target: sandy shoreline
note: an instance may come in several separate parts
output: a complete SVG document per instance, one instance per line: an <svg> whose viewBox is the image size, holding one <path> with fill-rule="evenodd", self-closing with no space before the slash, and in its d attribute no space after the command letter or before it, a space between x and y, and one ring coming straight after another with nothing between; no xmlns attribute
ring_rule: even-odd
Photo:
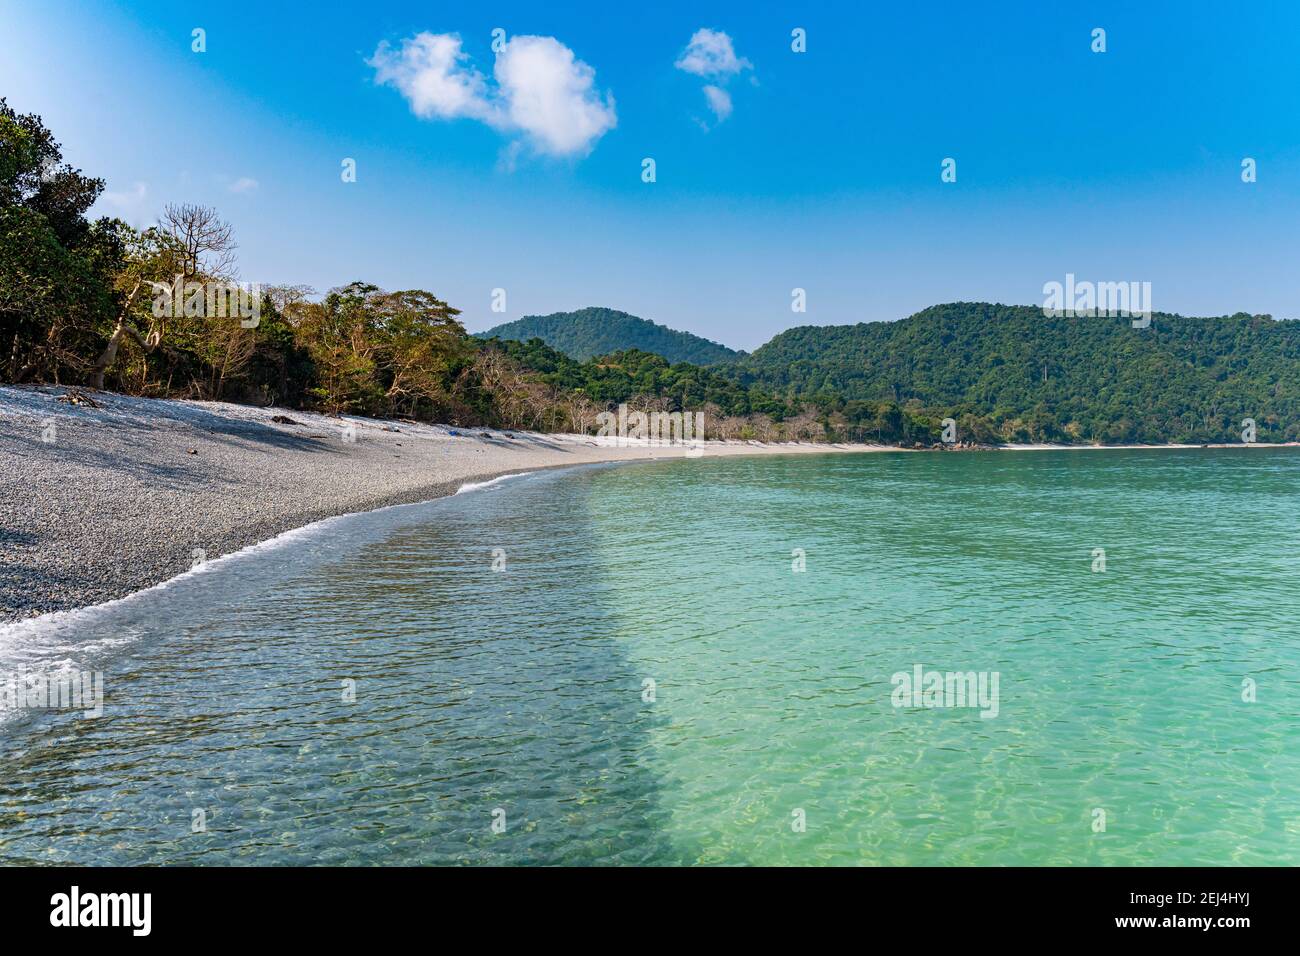
<svg viewBox="0 0 1300 956"><path fill-rule="evenodd" d="M516 472L608 461L687 458L684 447L617 446L584 436L453 428L218 403L144 399L108 393L88 393L102 408L62 403L62 388L0 387L0 622L103 603L168 580L190 569L198 556L207 561L325 518L453 494L463 485ZM708 442L704 456L865 452L895 450L879 446ZM293 424L272 421L280 415Z"/></svg>
<svg viewBox="0 0 1300 956"><path fill-rule="evenodd" d="M66 389L0 386L0 622L107 602L165 581L191 569L196 559L211 560L325 518L449 495L464 485L511 473L600 462L750 455L905 451L891 446L807 443L707 442L702 457L681 447L615 444L585 436L454 428L217 403L145 399L107 393L91 393L99 408L59 401ZM1081 450L1095 446L1019 445L998 450Z"/></svg>

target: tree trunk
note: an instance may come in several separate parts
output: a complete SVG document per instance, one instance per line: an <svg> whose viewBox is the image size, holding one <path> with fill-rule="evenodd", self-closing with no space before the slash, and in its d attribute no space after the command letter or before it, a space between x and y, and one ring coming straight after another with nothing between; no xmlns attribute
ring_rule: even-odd
<svg viewBox="0 0 1300 956"><path fill-rule="evenodd" d="M92 375L92 387L98 390L103 390L105 373L115 360L122 335L127 331L127 319L135 298L139 291L141 284L138 280L122 307L117 324L103 352L96 362ZM135 337L144 347L144 342L136 332Z"/></svg>
<svg viewBox="0 0 1300 956"><path fill-rule="evenodd" d="M124 326L125 318L121 317L104 350L97 360L92 375L92 387L97 390L103 390L106 370L115 360L121 337L125 330Z"/></svg>

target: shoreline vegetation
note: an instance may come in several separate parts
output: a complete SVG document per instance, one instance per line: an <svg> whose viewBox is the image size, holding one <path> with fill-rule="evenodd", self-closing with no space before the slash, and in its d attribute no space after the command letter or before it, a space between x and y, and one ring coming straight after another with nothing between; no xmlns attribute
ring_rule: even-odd
<svg viewBox="0 0 1300 956"><path fill-rule="evenodd" d="M174 577L191 566L323 518L450 494L463 484L517 471L595 462L694 456L699 450L596 437L612 410L642 420L685 415L705 422L706 454L1135 447L1273 447L1300 439L1300 324L1244 315L1215 320L1158 316L1150 329L1136 330L1123 319L1046 317L1031 307L961 303L933 308L898 322L790 329L754 352L707 365L670 361L638 346L662 340L698 350L704 341L618 313L638 338L627 347L577 360L536 338L523 342L468 335L455 307L424 290L387 291L355 281L321 295L304 286L239 283L233 227L209 207L169 204L156 225L139 230L118 219L86 217L106 183L69 166L39 116L19 114L0 98L0 384L0 460L5 504L0 552L0 621L99 603ZM572 329L583 347L610 321L607 309Z"/></svg>
<svg viewBox="0 0 1300 956"><path fill-rule="evenodd" d="M234 227L208 206L168 205L155 225L140 230L116 218L86 218L106 184L64 163L60 147L38 116L19 114L0 97L0 383L73 385L149 397L235 402L262 407L555 433L591 433L601 413L625 404L632 413L703 414L712 439L936 446L950 434L981 447L1008 444L1220 444L1246 434L1268 444L1300 439L1300 324L1263 315L1187 318L1156 313L1149 327L1135 328L1123 317L1045 315L1042 308L971 303L937 305L899 321L791 328L748 355L605 308L517 320L519 329L567 324L578 360L535 337L525 342L469 335L459 319L460 310L425 289L387 291L357 280L320 294L304 285L238 283ZM703 365L671 361L646 349L656 344L694 356L727 358ZM606 336L615 317L624 331Z"/></svg>
<svg viewBox="0 0 1300 956"><path fill-rule="evenodd" d="M451 426L189 400L154 399L54 386L0 386L0 624L105 603L164 582L201 564L324 519L451 495L463 487L522 472L605 462L660 461L699 457L890 452L917 453L921 450L888 445L812 442L707 441L696 447L579 435ZM1199 448L1187 445L1147 446L1025 445L944 450L1028 451L1103 448ZM1274 448L1282 446L1259 443L1211 447Z"/></svg>

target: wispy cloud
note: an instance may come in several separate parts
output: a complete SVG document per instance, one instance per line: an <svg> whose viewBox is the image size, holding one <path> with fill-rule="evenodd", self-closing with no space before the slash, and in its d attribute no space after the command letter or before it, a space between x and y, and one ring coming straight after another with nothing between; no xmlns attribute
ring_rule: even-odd
<svg viewBox="0 0 1300 956"><path fill-rule="evenodd" d="M595 71L554 37L518 36L507 41L495 57L493 84L473 64L458 34L421 33L402 41L396 48L382 42L368 63L375 69L375 82L396 88L420 118L449 120L463 118L479 121L514 139L508 150L511 166L523 141L537 153L554 156L586 155L617 122L614 98L607 90L603 95L595 87Z"/></svg>
<svg viewBox="0 0 1300 956"><path fill-rule="evenodd" d="M147 184L137 181L129 191L116 191L106 190L102 195L103 200L109 204L121 208L125 208L137 205L146 199L148 192Z"/></svg>
<svg viewBox="0 0 1300 956"><path fill-rule="evenodd" d="M728 118L733 110L733 102L730 94L724 87L734 77L747 70L752 70L752 64L747 59L737 56L732 39L727 33L709 28L701 28L695 32L675 63L676 68L696 76L713 81L703 87L706 102L719 123ZM707 130L707 125L700 123Z"/></svg>
<svg viewBox="0 0 1300 956"><path fill-rule="evenodd" d="M704 92L710 108L720 122L724 120L731 114L733 107L731 96L726 90L714 85L705 85Z"/></svg>
<svg viewBox="0 0 1300 956"><path fill-rule="evenodd" d="M118 191L106 190L100 195L99 202L110 209L113 214L135 226L140 226L151 218L149 214L149 190L146 183L137 181L129 190Z"/></svg>
<svg viewBox="0 0 1300 956"><path fill-rule="evenodd" d="M251 192L257 189L259 185L258 180L248 177L240 177L229 185L228 191L235 194L242 194Z"/></svg>
<svg viewBox="0 0 1300 956"><path fill-rule="evenodd" d="M731 37L723 31L701 28L693 34L686 48L675 63L677 68L704 78L728 78L748 69L752 69L752 64L746 59L737 57Z"/></svg>

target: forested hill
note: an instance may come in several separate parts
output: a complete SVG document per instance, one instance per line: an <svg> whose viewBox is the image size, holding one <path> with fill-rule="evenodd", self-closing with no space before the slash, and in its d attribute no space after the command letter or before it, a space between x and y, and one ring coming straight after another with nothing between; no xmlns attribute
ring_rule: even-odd
<svg viewBox="0 0 1300 956"><path fill-rule="evenodd" d="M1190 318L1156 313L1149 328L1133 329L1128 318L1080 317L1046 318L1039 307L955 303L935 306L902 320L833 327L798 327L786 331L727 369L743 384L756 384L786 399L830 401L888 401L964 413L985 421L1005 437L1007 422L1016 421L1015 433L1048 440L1174 442L1240 440L1242 418L1256 419L1260 441L1294 439L1300 432L1300 323L1244 314L1215 318Z"/></svg>
<svg viewBox="0 0 1300 956"><path fill-rule="evenodd" d="M318 300L302 285L269 285L251 302L259 321L248 324L225 308L235 247L232 228L213 208L184 203L165 206L157 224L140 230L119 219L86 217L106 184L63 162L60 146L38 116L18 113L0 96L0 382L78 385L137 394L221 400L473 425L590 432L599 412L624 401L638 410L704 412L709 436L747 440L870 441L926 447L944 439L944 418L955 418L957 442L1239 442L1248 417L1260 442L1300 439L1300 323L1247 315L1199 319L1156 314L1152 327L1135 330L1125 318L1045 318L1040 308L963 303L936 306L898 322L791 329L750 355L620 312L597 308L518 320L471 339L458 319L459 309L424 289L388 291L358 280L331 289ZM180 281L209 287L198 314L169 312L150 291Z"/></svg>
<svg viewBox="0 0 1300 956"><path fill-rule="evenodd" d="M551 347L581 361L589 358L632 349L661 355L671 363L684 362L700 365L725 362L744 354L692 334L674 330L645 319L612 309L590 307L572 312L563 312L542 316L527 316L476 334L481 338L496 338L526 342L537 337Z"/></svg>

